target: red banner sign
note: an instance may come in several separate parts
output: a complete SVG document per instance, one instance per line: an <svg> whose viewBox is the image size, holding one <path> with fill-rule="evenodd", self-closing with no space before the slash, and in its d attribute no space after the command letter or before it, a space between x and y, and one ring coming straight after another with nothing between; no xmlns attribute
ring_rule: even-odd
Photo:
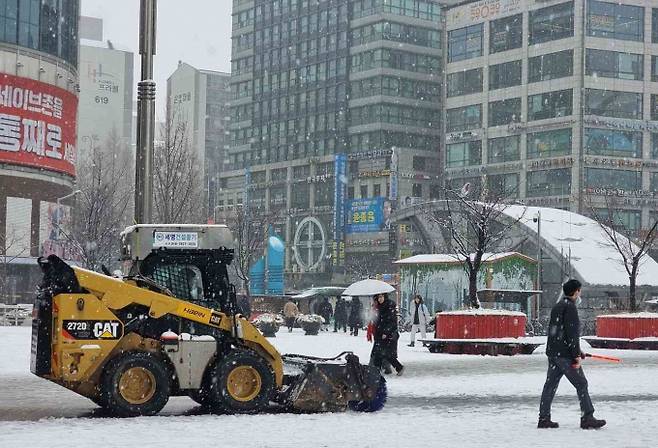
<svg viewBox="0 0 658 448"><path fill-rule="evenodd" d="M75 176L76 149L76 119L78 99L75 95L65 90L39 81L2 74L0 78L0 162L27 166L60 172Z"/></svg>

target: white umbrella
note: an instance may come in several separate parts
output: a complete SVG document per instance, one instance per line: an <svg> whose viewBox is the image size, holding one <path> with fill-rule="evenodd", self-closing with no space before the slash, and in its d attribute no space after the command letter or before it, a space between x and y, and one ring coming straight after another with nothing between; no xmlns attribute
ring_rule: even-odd
<svg viewBox="0 0 658 448"><path fill-rule="evenodd" d="M346 296L372 296L377 294L388 293L395 291L395 288L383 281L371 279L367 279L356 282L349 286L342 294Z"/></svg>

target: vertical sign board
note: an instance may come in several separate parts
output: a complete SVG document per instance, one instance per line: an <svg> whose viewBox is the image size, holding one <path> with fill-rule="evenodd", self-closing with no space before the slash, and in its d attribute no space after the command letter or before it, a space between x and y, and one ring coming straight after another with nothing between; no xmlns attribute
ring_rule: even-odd
<svg viewBox="0 0 658 448"><path fill-rule="evenodd" d="M76 96L66 90L34 80L4 74L0 76L0 163L28 166L62 173L75 177L76 143L76 120L78 100Z"/></svg>
<svg viewBox="0 0 658 448"><path fill-rule="evenodd" d="M391 163L389 183L390 183L390 191L389 198L392 202L397 200L398 192L398 153L394 148L391 157Z"/></svg>
<svg viewBox="0 0 658 448"><path fill-rule="evenodd" d="M334 176L334 206L333 229L333 239L332 262L334 266L343 266L345 257L344 242L345 203L346 189L346 174L347 158L345 154L336 154L334 162L335 163Z"/></svg>

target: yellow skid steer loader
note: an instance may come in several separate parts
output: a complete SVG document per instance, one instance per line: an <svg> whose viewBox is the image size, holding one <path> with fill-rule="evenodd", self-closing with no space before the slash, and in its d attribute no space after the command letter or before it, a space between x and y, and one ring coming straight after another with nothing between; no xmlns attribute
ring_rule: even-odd
<svg viewBox="0 0 658 448"><path fill-rule="evenodd" d="M123 275L112 276L105 268L103 274L71 266L54 255L38 260L44 274L35 303L32 336L31 370L35 375L50 380L92 400L115 415L124 416L154 415L164 407L170 396L187 395L212 412L231 413L256 413L278 408L309 412L353 410L371 412L382 408L386 399L386 385L378 369L360 364L357 355L347 352L330 359L298 355L281 355L256 328L239 314L236 304L235 289L230 283L227 268L233 259L232 237L228 229L220 225L138 225L127 228L122 234Z"/></svg>

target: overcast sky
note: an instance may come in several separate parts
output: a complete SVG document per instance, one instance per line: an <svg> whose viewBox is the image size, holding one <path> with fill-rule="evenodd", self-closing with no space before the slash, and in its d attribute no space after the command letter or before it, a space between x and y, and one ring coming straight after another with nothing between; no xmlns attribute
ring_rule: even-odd
<svg viewBox="0 0 658 448"><path fill-rule="evenodd" d="M179 59L199 68L230 72L231 34L231 0L158 0L157 44L154 70L157 84L157 106L158 116L165 108L166 80L175 69ZM104 39L112 41L117 48L134 51L135 55L135 86L140 76L138 30L139 32L139 0L82 0L82 15L101 18L104 22Z"/></svg>

